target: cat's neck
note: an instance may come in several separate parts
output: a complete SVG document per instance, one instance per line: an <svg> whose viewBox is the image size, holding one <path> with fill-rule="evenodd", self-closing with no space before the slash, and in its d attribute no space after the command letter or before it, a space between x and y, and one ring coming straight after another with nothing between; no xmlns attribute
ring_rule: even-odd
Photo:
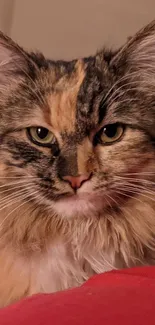
<svg viewBox="0 0 155 325"><path fill-rule="evenodd" d="M114 254L122 254L126 264L130 257L134 259L134 255L143 257L142 247L148 247L154 251L155 217L155 203L154 198L145 199L143 195L129 201L117 211L108 211L97 217L89 216L80 216L67 220L60 216L47 212L41 208L34 209L31 205L24 205L18 209L16 205L12 207L11 213L6 210L0 211L0 247L12 247L23 254L23 251L29 255L35 255L35 253L43 253L48 245L55 245L56 242L61 240L70 246L74 252L74 257L78 259L86 254L87 250L93 254L101 251L106 252L111 255L110 252Z"/></svg>
<svg viewBox="0 0 155 325"><path fill-rule="evenodd" d="M78 285L94 274L104 272L112 269L147 264L153 264L155 260L155 240L154 236L155 232L155 205L154 200L148 202L141 197L128 203L121 209L121 213L105 214L98 218L90 219L83 216L67 221L60 218L43 213L38 210L33 210L29 207L20 209L20 213L16 210L7 218L7 211L0 215L0 276L2 280L0 286L0 306L4 305L21 297L29 295L39 292L50 292L59 290ZM143 205L140 203L143 199Z"/></svg>

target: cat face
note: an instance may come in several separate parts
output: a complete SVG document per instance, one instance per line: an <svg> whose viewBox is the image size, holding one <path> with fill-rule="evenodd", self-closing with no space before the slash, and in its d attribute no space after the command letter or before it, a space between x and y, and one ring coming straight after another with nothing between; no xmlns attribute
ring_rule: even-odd
<svg viewBox="0 0 155 325"><path fill-rule="evenodd" d="M89 215L99 216L101 212L107 209L121 208L125 201L134 199L140 194L153 193L153 174L155 151L154 146L155 128L155 110L154 106L155 100L154 82L155 68L155 24L153 23L139 33L116 53L100 52L96 56L70 62L59 61L55 62L47 60L40 54L28 54L6 37L1 34L0 45L0 153L1 158L0 167L0 186L2 207L19 201L19 206L26 202L33 206L42 207L65 218L83 215L89 217Z"/></svg>

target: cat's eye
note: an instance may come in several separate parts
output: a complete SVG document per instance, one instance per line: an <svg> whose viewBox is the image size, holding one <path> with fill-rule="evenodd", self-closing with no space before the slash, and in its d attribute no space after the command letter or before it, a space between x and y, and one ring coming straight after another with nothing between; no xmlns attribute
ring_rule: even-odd
<svg viewBox="0 0 155 325"><path fill-rule="evenodd" d="M28 135L31 141L38 145L43 146L48 146L52 145L53 142L54 144L55 138L52 132L51 132L47 129L43 127L31 127L27 129Z"/></svg>
<svg viewBox="0 0 155 325"><path fill-rule="evenodd" d="M96 136L99 143L100 142L102 144L109 145L121 139L122 136L124 132L124 126L118 123L114 123L116 124L110 124L104 127L100 130Z"/></svg>

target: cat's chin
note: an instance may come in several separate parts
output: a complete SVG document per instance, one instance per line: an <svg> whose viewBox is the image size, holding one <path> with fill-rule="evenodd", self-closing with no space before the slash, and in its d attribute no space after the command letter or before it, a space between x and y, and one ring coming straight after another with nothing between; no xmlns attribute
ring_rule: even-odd
<svg viewBox="0 0 155 325"><path fill-rule="evenodd" d="M96 195L95 191L94 193L86 193L74 195L61 199L56 202L55 202L53 207L56 213L62 217L67 217L69 218L77 216L83 216L87 217L94 216L94 217L99 215L108 204L108 202L104 197L102 192L102 194L98 193Z"/></svg>

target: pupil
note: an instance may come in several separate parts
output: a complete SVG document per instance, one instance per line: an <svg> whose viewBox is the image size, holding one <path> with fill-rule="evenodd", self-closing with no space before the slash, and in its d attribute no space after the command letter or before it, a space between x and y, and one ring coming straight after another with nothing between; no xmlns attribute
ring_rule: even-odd
<svg viewBox="0 0 155 325"><path fill-rule="evenodd" d="M117 129L117 125L110 125L104 128L104 133L108 136L106 137L112 138L116 135Z"/></svg>
<svg viewBox="0 0 155 325"><path fill-rule="evenodd" d="M41 139L42 139L46 138L48 134L48 130L45 128L37 128L37 132L36 130L37 134L37 136Z"/></svg>

